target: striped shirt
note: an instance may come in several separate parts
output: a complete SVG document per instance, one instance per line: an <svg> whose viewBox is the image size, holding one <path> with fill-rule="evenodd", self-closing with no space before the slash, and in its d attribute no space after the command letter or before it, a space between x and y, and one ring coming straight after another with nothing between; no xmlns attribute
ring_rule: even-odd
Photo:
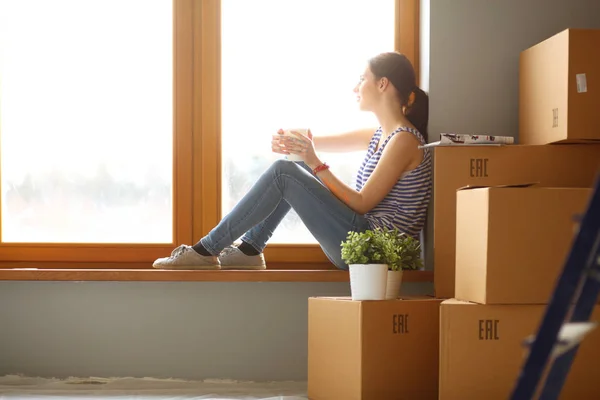
<svg viewBox="0 0 600 400"><path fill-rule="evenodd" d="M381 227L394 228L418 239L425 222L428 205L431 195L432 171L432 163L430 150L425 148L423 161L414 169L403 174L392 189L383 200L372 209L365 216L372 228ZM360 191L364 186L379 162L382 153L390 139L399 132L406 131L416 136L422 144L426 143L423 137L417 130L406 127L399 128L390 135L375 152L375 148L381 139L382 131L380 126L376 131L371 140L364 160L358 171L356 179L356 190Z"/></svg>

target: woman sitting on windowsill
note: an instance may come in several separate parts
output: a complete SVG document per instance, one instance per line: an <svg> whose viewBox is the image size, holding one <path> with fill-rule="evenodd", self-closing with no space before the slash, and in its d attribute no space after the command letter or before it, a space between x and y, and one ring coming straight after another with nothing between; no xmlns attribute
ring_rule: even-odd
<svg viewBox="0 0 600 400"><path fill-rule="evenodd" d="M272 152L299 155L303 162L280 160L273 163L235 207L204 237L193 246L183 245L176 248L169 257L159 258L153 264L153 268L170 269L264 269L266 264L262 253L274 231L292 207L320 245L331 262L341 269L347 270L348 266L341 260L341 242L345 240L349 231L363 231L377 227L395 228L417 238L423 227L431 194L432 167L430 150L417 148L427 142L428 97L416 84L415 73L410 61L401 53L387 52L370 59L354 91L361 110L373 112L381 125L375 129L357 130L341 134L313 137L294 133L295 137L284 136L281 129L272 139ZM327 152L347 152L364 150L367 154L358 169L356 188L349 187L333 174L317 155L316 150ZM241 236L242 240L239 246L232 245Z"/></svg>

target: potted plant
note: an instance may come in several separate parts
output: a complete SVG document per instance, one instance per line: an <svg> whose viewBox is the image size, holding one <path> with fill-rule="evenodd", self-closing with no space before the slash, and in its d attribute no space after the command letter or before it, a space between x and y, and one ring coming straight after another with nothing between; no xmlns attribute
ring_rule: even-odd
<svg viewBox="0 0 600 400"><path fill-rule="evenodd" d="M420 243L413 238L394 229L382 228L361 232L348 232L347 240L341 243L341 258L350 267L350 281L353 300L375 300L392 299L398 297L402 280L402 272L406 269L418 269L422 267L422 261L420 255Z"/></svg>

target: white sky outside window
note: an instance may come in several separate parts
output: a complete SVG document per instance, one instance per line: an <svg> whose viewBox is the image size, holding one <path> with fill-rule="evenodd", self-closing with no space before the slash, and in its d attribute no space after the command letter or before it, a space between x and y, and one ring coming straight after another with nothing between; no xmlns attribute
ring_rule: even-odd
<svg viewBox="0 0 600 400"><path fill-rule="evenodd" d="M359 111L353 89L364 69L369 58L379 53L394 50L395 22L395 0L222 0L222 205L223 215L229 212L270 164L281 156L271 152L270 145L271 137L278 128L311 128L314 135L333 133L364 127L378 126L373 114ZM269 243L317 243L293 209L274 233ZM351 154L321 154L321 159L329 164L336 175L354 188L354 178L365 152Z"/></svg>
<svg viewBox="0 0 600 400"><path fill-rule="evenodd" d="M172 243L173 221L172 181L173 167L173 70L173 6L171 0L0 0L0 133L2 240L6 242L87 242Z"/></svg>

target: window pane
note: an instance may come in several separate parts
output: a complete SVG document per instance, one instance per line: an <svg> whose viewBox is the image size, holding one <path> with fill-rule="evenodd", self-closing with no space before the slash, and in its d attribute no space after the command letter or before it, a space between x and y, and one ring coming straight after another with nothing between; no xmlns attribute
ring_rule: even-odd
<svg viewBox="0 0 600 400"><path fill-rule="evenodd" d="M172 243L173 222L172 199L173 143L173 17L171 0L0 0L0 126L1 132L2 242Z"/></svg>
<svg viewBox="0 0 600 400"><path fill-rule="evenodd" d="M381 52L394 50L395 18L394 0L222 0L222 205L223 213L229 212L270 164L280 156L270 151L271 136L278 128L309 127L315 135L332 133L378 124L372 115L358 110L353 89L364 69L367 59ZM271 243L317 243L292 210L272 236ZM354 188L353 180L364 153L354 154L322 154L321 158L330 164L333 172Z"/></svg>

